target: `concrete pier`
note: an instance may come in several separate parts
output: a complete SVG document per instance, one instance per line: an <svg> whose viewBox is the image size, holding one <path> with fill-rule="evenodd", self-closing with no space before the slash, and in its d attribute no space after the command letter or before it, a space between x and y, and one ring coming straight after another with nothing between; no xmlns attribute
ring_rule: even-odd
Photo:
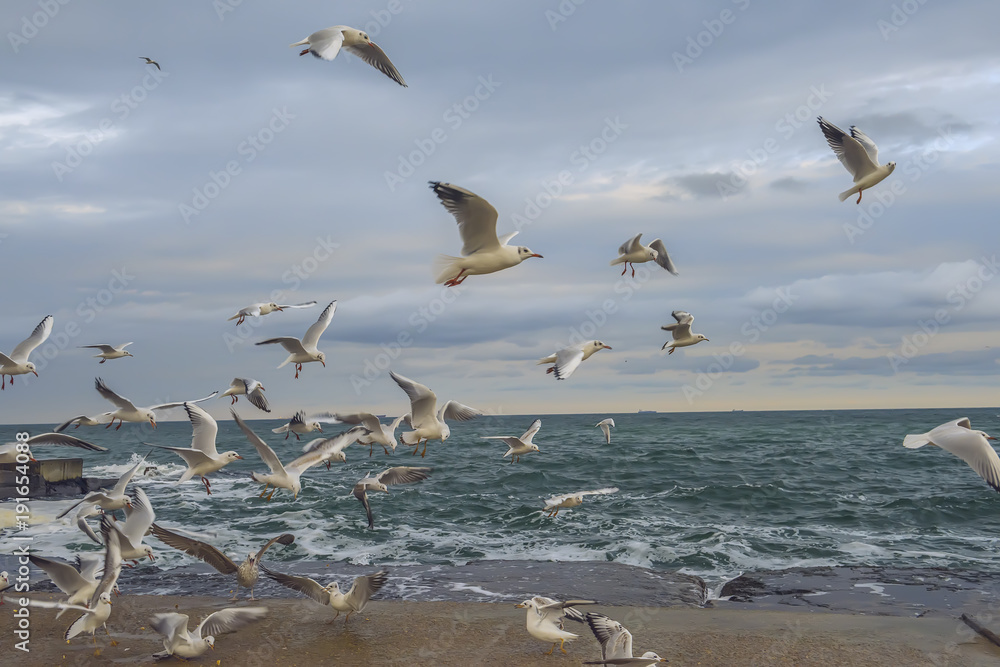
<svg viewBox="0 0 1000 667"><path fill-rule="evenodd" d="M103 487L112 486L118 481L113 478L83 478L83 461L80 457L68 459L48 459L25 463L0 463L0 500L20 496L16 488L25 485L17 483L19 477L27 474L28 498L39 498L80 495L85 494Z"/></svg>

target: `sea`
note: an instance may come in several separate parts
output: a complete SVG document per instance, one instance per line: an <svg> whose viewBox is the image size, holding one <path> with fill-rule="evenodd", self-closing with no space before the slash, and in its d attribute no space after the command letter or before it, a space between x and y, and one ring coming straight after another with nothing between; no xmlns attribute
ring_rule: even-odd
<svg viewBox="0 0 1000 667"><path fill-rule="evenodd" d="M212 475L210 497L199 480L175 483L184 467L177 456L144 443L188 447L192 433L188 421L158 422L157 428L127 423L119 430L85 426L70 433L108 448L107 452L82 452L86 477L115 478L145 456L134 484L143 487L155 508L157 524L207 541L238 561L272 537L287 532L296 536L293 545L272 547L264 559L271 569L317 576L347 576L384 569L395 575L384 592L389 598L511 601L530 592L579 597L581 589L622 604L662 603L650 586L627 586L638 581L703 582L703 601L726 600L725 583L757 573L773 578L835 573L833 587L873 593L907 574L957 582L988 607L1000 600L1000 497L961 460L939 448L903 449L903 437L967 415L975 428L1000 434L1000 410L980 408L494 416L452 425L450 440L430 443L423 459L401 444L392 456L354 444L346 450L347 462L307 470L299 497L279 489L269 503L249 473L268 469L232 420L219 421L218 450L235 450L245 458ZM35 554L66 559L102 551L71 523L54 517L75 500L66 497L30 501L31 526L15 529L11 502L0 505L0 537L6 555L26 537ZM234 581L149 536L157 560L144 562L122 575L140 592L163 594L229 594ZM432 467L429 480L370 495L376 525L369 531L363 508L350 491L363 476L397 465ZM540 450L510 464L504 443L483 436L520 435L537 416L543 421L535 440ZM286 463L298 455L307 441L270 433L280 420L248 421ZM617 493L586 497L582 505L549 518L541 509L550 495L617 486ZM17 431L46 432L52 425L0 426L0 442L13 441ZM79 450L51 447L35 451L46 456L80 456ZM608 445L596 423L609 416L616 422ZM263 580L257 594L295 594ZM347 429L345 425L325 424L325 436Z"/></svg>

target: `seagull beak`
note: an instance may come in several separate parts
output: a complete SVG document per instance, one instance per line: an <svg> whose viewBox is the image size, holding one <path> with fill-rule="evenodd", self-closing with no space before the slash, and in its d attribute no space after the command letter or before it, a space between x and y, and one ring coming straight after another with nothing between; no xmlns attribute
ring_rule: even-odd
<svg viewBox="0 0 1000 667"><path fill-rule="evenodd" d="M150 561L155 561L155 555L154 557L153 553L150 553L149 552L148 557Z"/></svg>
<svg viewBox="0 0 1000 667"><path fill-rule="evenodd" d="M515 605L515 608L524 608L525 606L524 604L520 603L519 603Z"/></svg>
<svg viewBox="0 0 1000 667"><path fill-rule="evenodd" d="M606 349L611 350L612 348L612 347L605 345L603 345L603 349Z"/></svg>
<svg viewBox="0 0 1000 667"><path fill-rule="evenodd" d="M988 440L997 440L997 438L992 436L987 435L986 438Z"/></svg>
<svg viewBox="0 0 1000 667"><path fill-rule="evenodd" d="M321 363L325 369L326 366L325 361L322 361L321 359Z"/></svg>
<svg viewBox="0 0 1000 667"><path fill-rule="evenodd" d="M240 460L242 460L245 458L240 455L237 454L236 458Z"/></svg>
<svg viewBox="0 0 1000 667"><path fill-rule="evenodd" d="M155 429L156 427L156 423L154 419L151 419L150 422L153 428Z"/></svg>
<svg viewBox="0 0 1000 667"><path fill-rule="evenodd" d="M283 308L279 306L280 307L276 307L276 310L281 311L283 311Z"/></svg>
<svg viewBox="0 0 1000 667"><path fill-rule="evenodd" d="M528 256L531 257L543 258L543 256L539 254L535 253L532 254Z"/></svg>
<svg viewBox="0 0 1000 667"><path fill-rule="evenodd" d="M30 371L37 377L38 377L38 373L34 370Z"/></svg>

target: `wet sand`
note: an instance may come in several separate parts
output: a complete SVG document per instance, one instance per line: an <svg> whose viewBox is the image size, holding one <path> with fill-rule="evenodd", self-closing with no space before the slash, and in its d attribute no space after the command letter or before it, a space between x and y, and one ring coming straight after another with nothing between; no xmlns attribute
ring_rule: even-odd
<svg viewBox="0 0 1000 667"><path fill-rule="evenodd" d="M568 622L568 628L582 637L566 646L568 654L543 655L549 646L527 635L524 612L507 603L374 601L345 627L342 616L330 625L331 612L307 600L265 599L251 604L269 607L268 619L217 640L216 650L186 664L249 667L271 665L461 665L530 666L574 665L599 658L599 646L587 627ZM757 611L719 608L677 608L615 607L595 605L587 607L621 621L633 633L636 653L652 649L676 665L909 665L996 665L1000 660L1000 650L977 636L957 619L938 617L913 618L818 612ZM61 637L75 617L70 613L55 621L55 610L31 609L31 653L14 651L12 601L0 607L0 651L4 664L31 666L130 664L152 664L151 654L162 650L161 638L149 628L148 619L155 612L175 610L192 616L191 628L205 615L230 604L215 598L179 596L124 596L115 599L109 627L119 645L113 648L99 629L96 650L88 635L67 643ZM57 595L39 594L39 599L59 599ZM181 664L181 660L171 659L157 664Z"/></svg>

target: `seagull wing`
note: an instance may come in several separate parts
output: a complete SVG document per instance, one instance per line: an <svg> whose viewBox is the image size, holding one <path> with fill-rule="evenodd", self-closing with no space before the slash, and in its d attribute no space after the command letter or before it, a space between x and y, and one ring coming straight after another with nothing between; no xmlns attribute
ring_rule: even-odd
<svg viewBox="0 0 1000 667"><path fill-rule="evenodd" d="M616 487L608 487L601 489L577 492L576 496L577 495L603 495L612 494L617 492L620 490Z"/></svg>
<svg viewBox="0 0 1000 667"><path fill-rule="evenodd" d="M447 210L456 218L463 243L462 254L467 256L480 251L493 251L502 247L495 231L499 212L484 199L467 190L447 183L431 182L431 187Z"/></svg>
<svg viewBox="0 0 1000 667"><path fill-rule="evenodd" d="M309 349L316 349L320 338L329 325L332 319L336 309L336 299L325 308L316 322L308 328L302 340L302 347Z"/></svg>
<svg viewBox="0 0 1000 667"><path fill-rule="evenodd" d="M534 436L541 428L541 419L536 419L529 427L527 431L519 438L524 443L531 443Z"/></svg>
<svg viewBox="0 0 1000 667"><path fill-rule="evenodd" d="M90 607L95 609L102 594L106 593L110 594L116 586L122 567L121 535L117 526L113 526L110 519L105 514L101 520L101 531L105 546L104 565L102 577L93 594L90 601Z"/></svg>
<svg viewBox="0 0 1000 667"><path fill-rule="evenodd" d="M588 612L585 620L601 645L602 659L632 658L632 637L628 630L618 622L602 614L594 612Z"/></svg>
<svg viewBox="0 0 1000 667"><path fill-rule="evenodd" d="M216 637L229 632L233 632L249 624L265 617L268 611L266 607L242 607L240 608L227 608L213 613L203 619L194 632L195 636L199 638L210 636Z"/></svg>
<svg viewBox="0 0 1000 667"><path fill-rule="evenodd" d="M428 420L435 419L435 408L437 401L436 394L427 387L411 380L394 372L390 371L390 375L400 388L404 390L411 402L411 423L418 426Z"/></svg>
<svg viewBox="0 0 1000 667"><path fill-rule="evenodd" d="M279 543L283 545L288 545L293 543L295 539L293 534L286 533L273 538L263 545L257 553L256 560L259 563L265 553L270 547L276 543Z"/></svg>
<svg viewBox="0 0 1000 667"><path fill-rule="evenodd" d="M76 568L67 563L33 555L29 555L30 562L46 573L51 581L65 594L71 596L89 583Z"/></svg>
<svg viewBox="0 0 1000 667"><path fill-rule="evenodd" d="M264 394L264 388L259 382L253 381L253 383L248 382L246 386L247 392L246 394L249 401L257 408L265 412L270 412L270 406Z"/></svg>
<svg viewBox="0 0 1000 667"><path fill-rule="evenodd" d="M165 529L154 523L150 525L153 535L169 546L191 555L208 564L223 574L231 574L237 572L238 566L222 552L207 543L188 538Z"/></svg>
<svg viewBox="0 0 1000 667"><path fill-rule="evenodd" d="M287 588L291 589L304 594L322 604L329 605L330 601L330 597L328 591L317 582L307 577L302 577L284 574L270 570L265 565L260 565L260 569L271 578Z"/></svg>
<svg viewBox="0 0 1000 667"><path fill-rule="evenodd" d="M352 492L355 498L359 500L365 509L369 529L373 529L374 522L373 515L367 493L367 486L359 482L353 488Z"/></svg>
<svg viewBox="0 0 1000 667"><path fill-rule="evenodd" d="M282 309L299 309L312 307L318 304L315 300L298 304L280 304L278 307Z"/></svg>
<svg viewBox="0 0 1000 667"><path fill-rule="evenodd" d="M364 606L371 597L373 595L384 586L387 580L387 571L380 571L374 574L356 577L351 588L345 596L347 602L352 606L356 608L360 608Z"/></svg>
<svg viewBox="0 0 1000 667"><path fill-rule="evenodd" d="M126 521L121 529L123 534L127 537L134 547L140 545L144 537L150 529L152 524L155 520L155 512L145 492L140 486L134 489L134 497L131 510L126 510Z"/></svg>
<svg viewBox="0 0 1000 667"><path fill-rule="evenodd" d="M481 411L453 400L449 400L440 410L440 416L442 420L469 421L485 414Z"/></svg>
<svg viewBox="0 0 1000 667"><path fill-rule="evenodd" d="M86 348L95 349L100 349L104 353L112 353L118 350L112 346L105 344L99 344L95 345L83 345L78 347L82 349Z"/></svg>
<svg viewBox="0 0 1000 667"><path fill-rule="evenodd" d="M872 163L877 166L879 165L878 158L878 149L874 141L854 125L850 127L851 136L859 142L865 150Z"/></svg>
<svg viewBox="0 0 1000 667"><path fill-rule="evenodd" d="M933 444L959 457L965 462L996 491L1000 492L1000 458L985 438L978 432L959 426L955 426L933 434Z"/></svg>
<svg viewBox="0 0 1000 667"><path fill-rule="evenodd" d="M347 51L363 60L383 73L403 87L408 87L402 76L382 49L372 42L365 44L354 45L346 47Z"/></svg>
<svg viewBox="0 0 1000 667"><path fill-rule="evenodd" d="M277 337L258 342L255 344L257 345L280 344L285 350L291 354L306 354L306 351L302 343L299 339L292 337Z"/></svg>
<svg viewBox="0 0 1000 667"><path fill-rule="evenodd" d="M26 441L29 446L57 445L70 446L76 447L91 451L107 451L107 448L92 444L75 437L60 433L54 432L41 434L31 437Z"/></svg>
<svg viewBox="0 0 1000 667"><path fill-rule="evenodd" d="M582 349L574 347L560 349L556 354L556 359L554 369L554 374L558 380L568 379L582 362L584 357L584 353Z"/></svg>
<svg viewBox="0 0 1000 667"><path fill-rule="evenodd" d="M669 272L674 275L679 275L661 239L655 239L649 246L656 251L657 255L655 259L656 263Z"/></svg>
<svg viewBox="0 0 1000 667"><path fill-rule="evenodd" d="M498 240L501 246L507 246L512 239L519 233L519 231L515 231L508 234L499 237Z"/></svg>
<svg viewBox="0 0 1000 667"><path fill-rule="evenodd" d="M203 409L196 405L189 403L182 404L192 424L193 432L191 448L198 450L213 458L218 456L216 441L218 426L216 420Z"/></svg>
<svg viewBox="0 0 1000 667"><path fill-rule="evenodd" d="M198 399L186 401L174 402L151 406L148 409L155 411L160 410L165 410L184 406L187 404L194 404L210 400L220 393L218 391L214 391L213 393L205 397Z"/></svg>
<svg viewBox="0 0 1000 667"><path fill-rule="evenodd" d="M601 429L605 437L607 444L610 444L610 425L604 422L597 424Z"/></svg>
<svg viewBox="0 0 1000 667"><path fill-rule="evenodd" d="M175 638L179 638L189 640L188 626L189 616L184 614L171 612L169 613L160 613L153 615L150 619L150 626L158 633L162 635L172 642Z"/></svg>
<svg viewBox="0 0 1000 667"><path fill-rule="evenodd" d="M145 461L145 457L143 457L131 468L121 475L113 488L112 493L114 495L123 495L127 486L139 468Z"/></svg>
<svg viewBox="0 0 1000 667"><path fill-rule="evenodd" d="M375 479L384 484L389 485L407 484L421 481L428 478L432 469L428 467L417 467L397 466L388 469L378 474Z"/></svg>
<svg viewBox="0 0 1000 667"><path fill-rule="evenodd" d="M836 126L819 116L818 123L829 145L841 162L853 177L855 183L875 170L877 166L873 161L862 143Z"/></svg>
<svg viewBox="0 0 1000 667"><path fill-rule="evenodd" d="M272 449L258 436L250 429L234 410L230 409L233 417L239 427L246 437L256 449L264 462L269 468L272 474L285 472L283 465Z"/></svg>
<svg viewBox="0 0 1000 667"><path fill-rule="evenodd" d="M343 44L344 39L344 35L342 30L343 26L336 26L312 33L307 39L312 54L317 57L328 61L336 58Z"/></svg>
<svg viewBox="0 0 1000 667"><path fill-rule="evenodd" d="M368 430L372 432L379 432L381 429L381 424L377 416L370 413L352 413L348 414L338 413L333 416L337 421L349 424L362 425Z"/></svg>
<svg viewBox="0 0 1000 667"><path fill-rule="evenodd" d="M30 353L47 339L51 333L53 326L54 320L53 316L49 315L44 318L35 328L30 336L15 347L10 356L11 359L19 363L27 362Z"/></svg>
<svg viewBox="0 0 1000 667"><path fill-rule="evenodd" d="M95 387L100 395L120 409L127 410L136 410L136 406L129 400L119 395L106 386L102 378L98 377L95 381Z"/></svg>
<svg viewBox="0 0 1000 667"><path fill-rule="evenodd" d="M641 246L641 239L642 233L640 233L630 239L620 246L618 250L619 255L624 255L638 250Z"/></svg>

